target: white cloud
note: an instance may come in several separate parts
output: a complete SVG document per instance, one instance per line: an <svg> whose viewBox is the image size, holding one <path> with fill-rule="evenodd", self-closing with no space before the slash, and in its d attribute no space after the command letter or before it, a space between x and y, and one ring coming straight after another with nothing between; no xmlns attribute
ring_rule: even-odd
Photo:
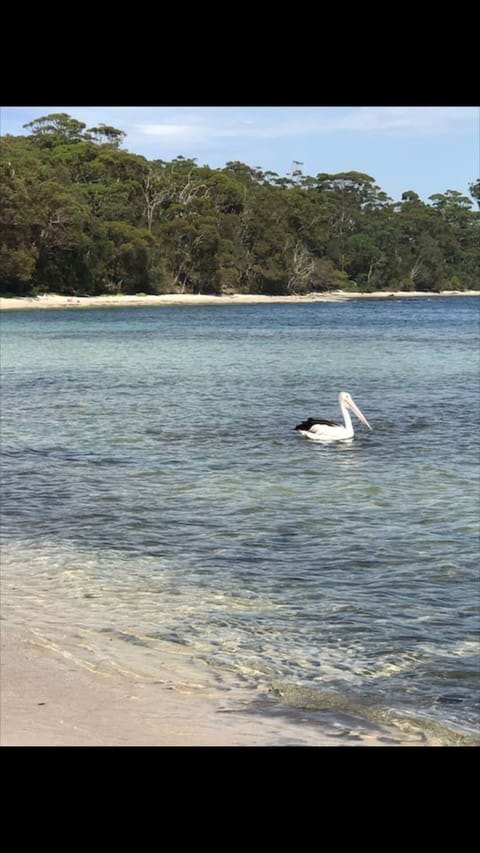
<svg viewBox="0 0 480 853"><path fill-rule="evenodd" d="M314 136L339 132L355 132L364 134L412 137L442 134L464 128L466 122L479 121L480 112L476 107L356 107L351 109L318 107L306 108L257 108L246 116L241 110L233 117L229 109L216 109L214 114L189 114L189 123L162 122L135 124L133 131L144 139L159 140L166 144L199 144L224 139L275 139L305 136Z"/></svg>
<svg viewBox="0 0 480 853"><path fill-rule="evenodd" d="M343 116L339 115L328 122L329 130L344 130L393 135L409 136L428 135L449 132L462 127L466 121L479 120L480 114L478 108L472 107L360 107Z"/></svg>
<svg viewBox="0 0 480 853"><path fill-rule="evenodd" d="M195 141L204 135L204 131L192 125L170 124L141 124L134 127L135 131L144 136L157 138L169 142L178 142Z"/></svg>
<svg viewBox="0 0 480 853"><path fill-rule="evenodd" d="M212 141L216 139L241 137L262 138L270 138L280 135L291 135L291 131L275 125L266 127L255 126L254 122L240 122L236 124L223 124L221 120L214 119L213 121L193 124L145 124L136 125L134 131L145 137L150 137L173 143L198 142Z"/></svg>
<svg viewBox="0 0 480 853"><path fill-rule="evenodd" d="M225 140L262 141L324 136L336 133L352 133L373 137L422 138L435 135L443 135L463 130L479 134L480 110L476 107L435 106L295 107L268 106L264 107L127 107L43 107L14 109L17 121L21 121L21 113L26 116L23 121L31 120L31 115L43 115L53 112L66 112L85 122L88 127L103 121L127 131L127 146L161 143L165 147L219 145ZM2 132L10 132L7 117Z"/></svg>

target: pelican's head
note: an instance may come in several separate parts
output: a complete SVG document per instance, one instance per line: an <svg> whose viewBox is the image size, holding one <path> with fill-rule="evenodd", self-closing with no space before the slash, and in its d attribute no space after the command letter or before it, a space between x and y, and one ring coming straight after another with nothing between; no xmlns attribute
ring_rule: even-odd
<svg viewBox="0 0 480 853"><path fill-rule="evenodd" d="M340 392L338 397L340 406L344 406L349 409L358 417L360 421L370 429L373 429L358 407L353 400L351 396L348 392Z"/></svg>

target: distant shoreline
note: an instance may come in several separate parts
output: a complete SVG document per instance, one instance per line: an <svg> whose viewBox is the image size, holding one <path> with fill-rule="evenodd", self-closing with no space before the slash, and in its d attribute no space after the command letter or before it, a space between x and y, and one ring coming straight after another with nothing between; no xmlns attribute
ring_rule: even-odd
<svg viewBox="0 0 480 853"><path fill-rule="evenodd" d="M256 304L328 302L339 302L354 299L431 297L452 296L480 296L480 291L444 291L440 293L415 291L378 291L370 293L362 293L344 292L340 290L327 293L312 293L304 295L274 296L259 294L208 295L194 294L130 295L111 295L72 297L54 294L47 294L33 297L0 297L0 310L71 308L130 306L217 305L232 304Z"/></svg>

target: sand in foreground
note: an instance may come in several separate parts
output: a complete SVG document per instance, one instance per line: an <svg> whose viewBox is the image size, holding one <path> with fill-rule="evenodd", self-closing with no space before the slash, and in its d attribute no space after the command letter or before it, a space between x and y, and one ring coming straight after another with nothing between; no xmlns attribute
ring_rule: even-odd
<svg viewBox="0 0 480 853"><path fill-rule="evenodd" d="M297 745L306 746L399 745L399 741L368 732L354 742L322 736L315 727L303 723L299 726L285 718L281 721L258 714L244 713L227 707L228 695L224 703L205 687L187 686L181 691L170 689L167 682L135 682L126 678L102 675L82 668L66 656L37 645L32 637L6 626L4 621L1 639L1 712L0 745L5 746L271 746Z"/></svg>
<svg viewBox="0 0 480 853"><path fill-rule="evenodd" d="M169 746L258 744L275 743L275 732L269 730L269 723L253 723L247 715L222 714L206 690L202 695L181 694L162 683L135 682L88 671L62 655L41 647L23 636L3 627L1 641L1 745L70 745L74 746L145 745Z"/></svg>

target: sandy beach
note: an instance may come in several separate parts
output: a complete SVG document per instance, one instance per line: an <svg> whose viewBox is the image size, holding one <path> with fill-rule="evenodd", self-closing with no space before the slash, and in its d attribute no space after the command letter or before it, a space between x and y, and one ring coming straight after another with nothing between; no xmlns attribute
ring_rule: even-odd
<svg viewBox="0 0 480 853"><path fill-rule="evenodd" d="M480 291L444 291L440 294L411 291L381 291L369 293L349 293L341 291L335 291L327 293L311 293L306 295L276 296L268 296L261 294L208 295L176 294L152 295L109 295L81 297L71 297L53 294L48 294L31 297L12 298L0 297L0 310L71 308L127 306L213 305L236 304L323 302L337 302L352 299L395 298L406 298L456 295L461 296L480 295Z"/></svg>
<svg viewBox="0 0 480 853"><path fill-rule="evenodd" d="M215 713L208 695L196 696L194 703L189 696L176 694L165 683L132 683L128 680L91 672L57 651L43 647L37 640L3 627L1 639L1 712L0 745L5 746L72 746L223 745L235 742L251 742L241 727L235 738L232 734L232 721Z"/></svg>
<svg viewBox="0 0 480 853"><path fill-rule="evenodd" d="M204 684L192 682L181 689L174 687L159 673L158 681L148 682L90 671L59 649L48 648L34 635L6 625L4 620L1 635L1 713L0 746L277 746L294 745L305 746L400 745L400 741L366 729L364 735L353 742L323 737L315 727L302 723L301 727L284 719L279 726L277 718L243 712L227 698L221 700Z"/></svg>

